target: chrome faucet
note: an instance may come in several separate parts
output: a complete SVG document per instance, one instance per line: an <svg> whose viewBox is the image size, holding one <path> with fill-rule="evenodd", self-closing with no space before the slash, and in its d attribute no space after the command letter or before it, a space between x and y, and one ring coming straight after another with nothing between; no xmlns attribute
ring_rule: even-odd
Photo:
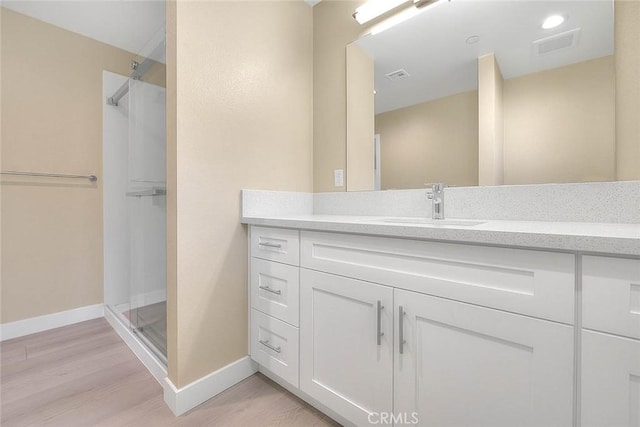
<svg viewBox="0 0 640 427"><path fill-rule="evenodd" d="M444 213L444 188L447 186L442 183L434 183L430 184L432 188L426 192L427 198L432 200L432 219L437 220L441 220L445 218Z"/></svg>

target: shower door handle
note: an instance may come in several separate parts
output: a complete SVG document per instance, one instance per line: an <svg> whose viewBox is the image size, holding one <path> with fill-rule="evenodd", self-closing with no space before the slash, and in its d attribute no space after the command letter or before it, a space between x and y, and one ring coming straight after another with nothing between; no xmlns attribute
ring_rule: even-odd
<svg viewBox="0 0 640 427"><path fill-rule="evenodd" d="M138 191L132 192L127 192L126 195L128 197L146 197L161 196L166 195L166 190L165 188L161 188L157 187L159 188L154 188L147 190Z"/></svg>

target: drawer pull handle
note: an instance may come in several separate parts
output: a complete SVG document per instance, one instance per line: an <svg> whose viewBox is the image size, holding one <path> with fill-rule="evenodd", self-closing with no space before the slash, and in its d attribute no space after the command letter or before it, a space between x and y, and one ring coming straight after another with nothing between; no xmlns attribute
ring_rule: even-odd
<svg viewBox="0 0 640 427"><path fill-rule="evenodd" d="M405 313L403 309L403 306L399 306L399 354L403 354L404 352L404 343L405 345L406 341L404 338L404 325L403 327Z"/></svg>
<svg viewBox="0 0 640 427"><path fill-rule="evenodd" d="M381 344L381 339L384 334L381 330L381 312L383 308L384 310L384 306L382 305L380 300L378 300L377 303L377 324L376 335L377 345L380 346Z"/></svg>
<svg viewBox="0 0 640 427"><path fill-rule="evenodd" d="M274 248L278 249L282 248L282 246L281 244L265 242L259 242L258 245L261 246L270 248Z"/></svg>
<svg viewBox="0 0 640 427"><path fill-rule="evenodd" d="M281 295L281 290L276 290L272 289L267 286L259 286L259 289L261 289L268 292L278 295Z"/></svg>
<svg viewBox="0 0 640 427"><path fill-rule="evenodd" d="M275 347L270 344L268 340L264 341L263 340L259 340L259 343L263 345L273 351L277 353L281 353L281 347Z"/></svg>

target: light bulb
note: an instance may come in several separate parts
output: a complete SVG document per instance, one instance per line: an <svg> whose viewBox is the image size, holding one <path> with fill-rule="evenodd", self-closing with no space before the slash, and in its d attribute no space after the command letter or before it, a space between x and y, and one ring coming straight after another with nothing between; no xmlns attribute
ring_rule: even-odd
<svg viewBox="0 0 640 427"><path fill-rule="evenodd" d="M553 15L546 18L543 23L542 26L543 29L551 29L556 27L560 25L564 22L565 18L563 16L559 15Z"/></svg>

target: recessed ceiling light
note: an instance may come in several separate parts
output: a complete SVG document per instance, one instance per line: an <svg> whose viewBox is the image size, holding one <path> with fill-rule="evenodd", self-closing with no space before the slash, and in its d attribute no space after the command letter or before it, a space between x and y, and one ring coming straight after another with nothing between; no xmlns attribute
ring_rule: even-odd
<svg viewBox="0 0 640 427"><path fill-rule="evenodd" d="M475 35L473 36L471 36L466 39L466 43L472 45L470 44L474 44L478 43L479 39L479 36Z"/></svg>
<svg viewBox="0 0 640 427"><path fill-rule="evenodd" d="M564 22L565 18L563 16L559 15L553 15L546 18L543 23L542 26L543 29L551 29L556 27L560 25Z"/></svg>

